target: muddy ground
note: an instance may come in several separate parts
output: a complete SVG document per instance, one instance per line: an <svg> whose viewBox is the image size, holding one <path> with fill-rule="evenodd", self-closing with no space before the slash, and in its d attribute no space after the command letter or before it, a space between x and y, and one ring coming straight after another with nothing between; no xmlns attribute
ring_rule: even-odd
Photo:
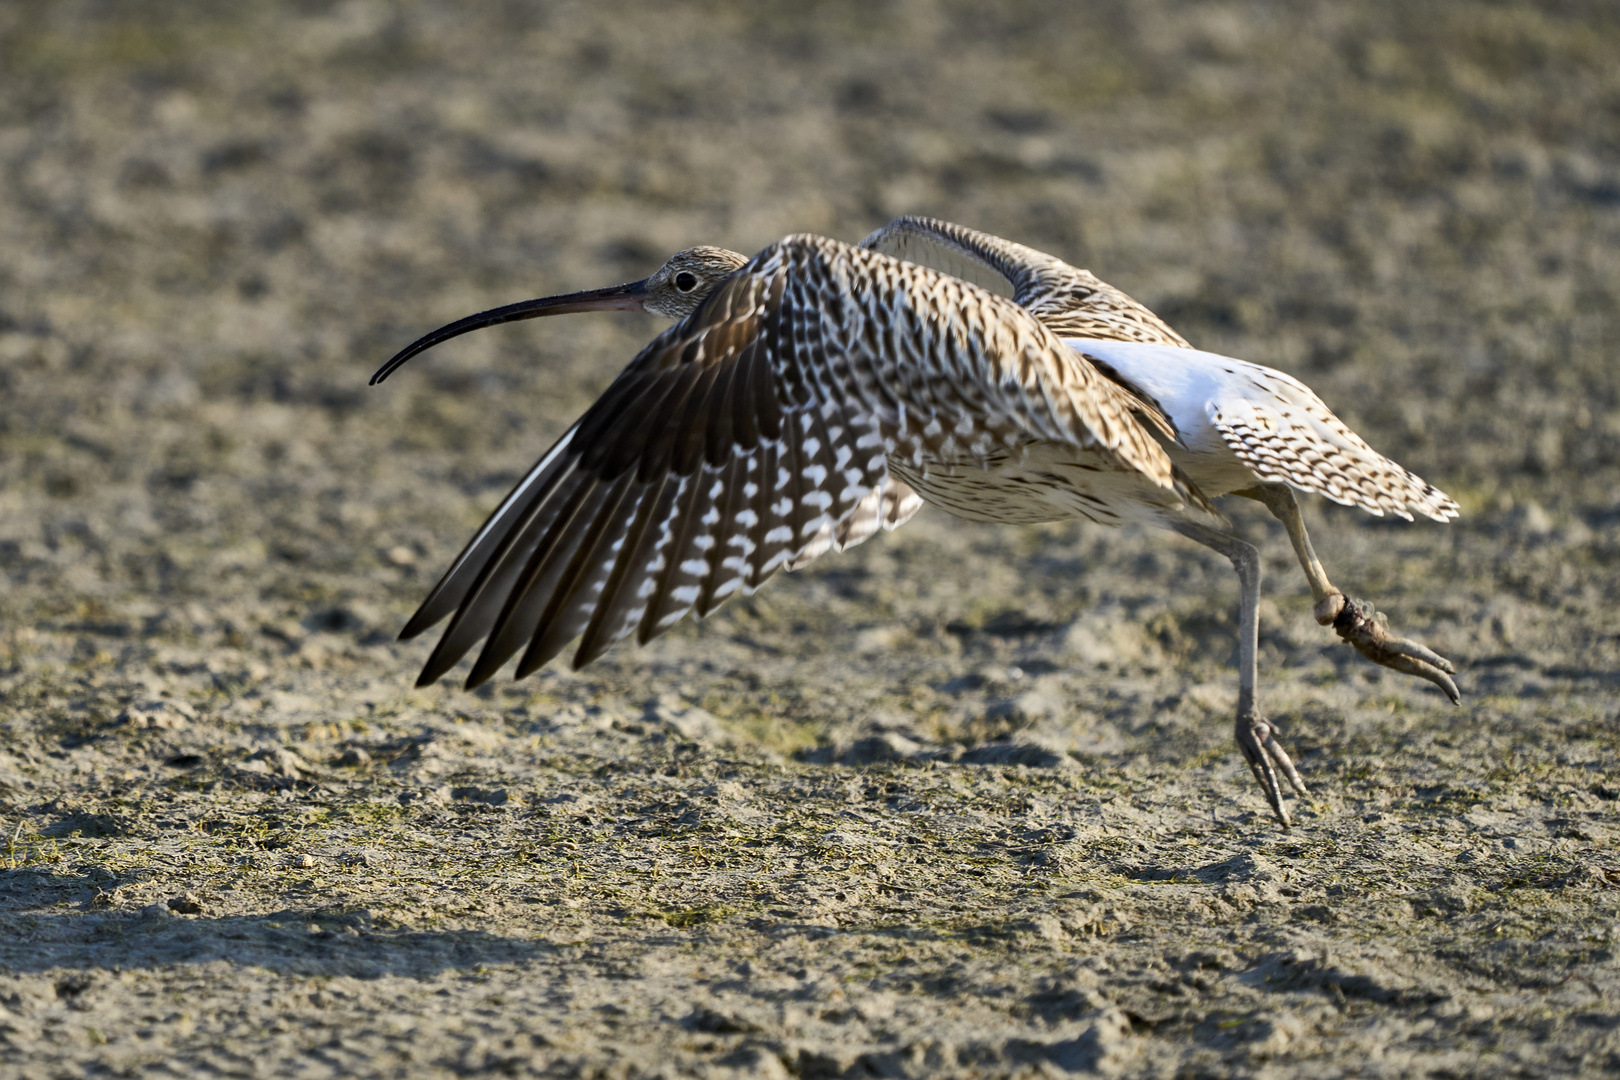
<svg viewBox="0 0 1620 1080"><path fill-rule="evenodd" d="M1620 31L1612 4L772 3L109 3L7 0L0 21L0 1075L1037 1076L1089 1070L1135 1076L1540 1076L1620 1069L1620 733ZM856 238L900 211L934 213L1057 252L1146 300L1196 343L1297 373L1377 446L1455 495L1466 513L1453 525L1386 523L1310 500L1316 542L1337 582L1458 662L1465 703L1366 663L1317 626L1282 532L1253 507L1229 510L1267 552L1261 685L1312 790L1291 833L1274 825L1232 746L1234 577L1216 556L1168 534L967 525L938 512L577 674L554 666L521 683L411 689L432 642L393 640L414 605L495 501L659 325L650 316L584 316L486 331L430 353L378 390L364 380L390 352L434 325L496 303L642 277L675 248L706 241L751 251L792 230Z"/></svg>

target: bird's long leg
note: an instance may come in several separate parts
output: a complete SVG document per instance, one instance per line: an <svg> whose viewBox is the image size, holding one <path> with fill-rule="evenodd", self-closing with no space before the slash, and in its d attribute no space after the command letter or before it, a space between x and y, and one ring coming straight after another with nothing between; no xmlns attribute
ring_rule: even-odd
<svg viewBox="0 0 1620 1080"><path fill-rule="evenodd" d="M1337 634L1366 658L1378 664L1426 679L1442 689L1454 705L1460 703L1460 694L1451 676L1456 672L1452 663L1418 642L1390 635L1386 617L1366 601L1347 597L1329 581L1313 549L1299 506L1291 489L1281 484L1263 484L1237 493L1261 501L1285 527L1315 600L1314 615L1320 625L1331 625Z"/></svg>
<svg viewBox="0 0 1620 1080"><path fill-rule="evenodd" d="M1286 829L1292 823L1282 803L1282 794L1277 774L1280 770L1297 795L1307 795L1304 784L1288 755L1276 740L1273 726L1261 716L1256 701L1258 631L1258 613L1261 583L1261 566L1258 551L1254 546L1229 534L1192 521L1177 519L1170 526L1183 535L1224 555L1234 565L1240 583L1239 668L1240 681L1235 731L1238 744L1256 779L1260 784L1274 813Z"/></svg>

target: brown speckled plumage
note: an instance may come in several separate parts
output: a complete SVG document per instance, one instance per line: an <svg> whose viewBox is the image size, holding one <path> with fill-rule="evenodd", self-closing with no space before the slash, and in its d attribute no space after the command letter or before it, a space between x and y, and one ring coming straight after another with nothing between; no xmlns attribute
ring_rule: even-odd
<svg viewBox="0 0 1620 1080"><path fill-rule="evenodd" d="M1255 549L1230 534L1209 496L1237 492L1264 500L1288 528L1324 620L1372 660L1436 681L1456 701L1449 663L1418 644L1390 637L1372 606L1343 597L1317 564L1290 489L1314 491L1378 514L1455 516L1451 499L1370 448L1300 382L1270 368L1195 350L1152 312L1087 272L1022 245L929 218L901 218L855 246L812 235L787 236L750 259L715 247L682 251L645 282L511 305L448 325L402 351L378 372L378 381L424 348L483 325L559 312L640 306L681 320L644 348L493 514L404 628L408 638L451 616L418 684L432 683L483 639L467 685L484 681L521 649L518 677L547 662L578 637L573 665L583 666L626 635L646 643L692 611L704 616L733 594L752 592L773 575L902 524L927 500L961 517L1006 524L1080 518L1113 525L1133 517L1176 530L1230 557L1242 583L1238 742L1278 818L1287 825L1277 773L1303 794L1303 783L1254 702L1260 564Z"/></svg>
<svg viewBox="0 0 1620 1080"><path fill-rule="evenodd" d="M449 614L452 618L421 678L433 682L480 640L488 638L468 683L482 682L521 647L520 675L540 666L581 635L573 662L580 666L631 632L645 642L693 610L703 616L732 594L751 592L773 575L902 523L921 505L914 492L888 469L891 460L904 464L899 476L925 477L935 464L950 469L1020 458L1033 443L1062 447L1179 503L1189 490L1151 429L1168 430L1157 411L1102 374L1016 303L937 271L826 238L801 234L777 242L718 281L684 318L648 345L500 507L405 628L411 636ZM1067 515L1047 500L1033 519L1013 484L1012 506L995 520L1046 520Z"/></svg>

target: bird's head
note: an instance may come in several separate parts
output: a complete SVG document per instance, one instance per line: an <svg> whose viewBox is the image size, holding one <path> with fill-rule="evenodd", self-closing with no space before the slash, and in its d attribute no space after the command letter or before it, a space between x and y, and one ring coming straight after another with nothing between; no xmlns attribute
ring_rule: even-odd
<svg viewBox="0 0 1620 1080"><path fill-rule="evenodd" d="M747 257L726 249L706 245L688 248L673 256L649 278L622 285L519 302L465 317L424 335L386 362L370 379L372 386L380 383L412 357L451 338L500 323L567 313L607 310L638 310L680 319L692 313L717 286L746 263Z"/></svg>
<svg viewBox="0 0 1620 1080"><path fill-rule="evenodd" d="M748 262L744 255L722 248L704 245L686 249L674 255L642 284L646 295L642 305L645 310L679 320L690 315L717 286Z"/></svg>

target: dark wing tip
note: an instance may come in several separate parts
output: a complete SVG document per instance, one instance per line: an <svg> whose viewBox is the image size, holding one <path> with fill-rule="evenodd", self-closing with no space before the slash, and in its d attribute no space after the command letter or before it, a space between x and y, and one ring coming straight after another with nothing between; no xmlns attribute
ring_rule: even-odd
<svg viewBox="0 0 1620 1080"><path fill-rule="evenodd" d="M449 651L444 648L445 641L441 639L440 645L429 658L418 678L416 686L420 688L435 683L454 667L461 654L458 652L453 655L445 655Z"/></svg>
<svg viewBox="0 0 1620 1080"><path fill-rule="evenodd" d="M407 622L399 632L397 640L402 641L407 641L415 638L431 627L443 617L442 615L437 618L429 619L424 618L420 608Z"/></svg>
<svg viewBox="0 0 1620 1080"><path fill-rule="evenodd" d="M571 670L579 670L604 655L616 641L599 636L594 639L589 638L582 640L570 662Z"/></svg>
<svg viewBox="0 0 1620 1080"><path fill-rule="evenodd" d="M513 673L514 680L522 680L542 667L562 651L568 642L564 640L553 647L538 652L531 647L520 659ZM537 644L543 639L538 634L532 644ZM579 665L573 665L573 670L578 670Z"/></svg>
<svg viewBox="0 0 1620 1080"><path fill-rule="evenodd" d="M464 689L472 690L493 677L498 673L501 663L489 664L485 657L482 653L479 659L474 663L464 683Z"/></svg>

